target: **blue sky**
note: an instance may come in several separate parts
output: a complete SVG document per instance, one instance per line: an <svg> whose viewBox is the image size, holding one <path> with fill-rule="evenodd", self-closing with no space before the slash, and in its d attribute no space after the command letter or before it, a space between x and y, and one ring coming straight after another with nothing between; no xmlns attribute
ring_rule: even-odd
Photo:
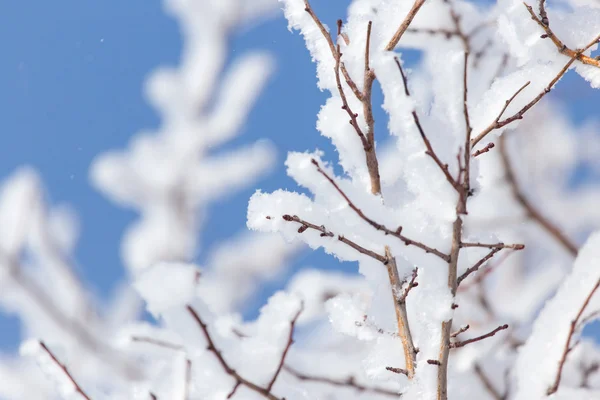
<svg viewBox="0 0 600 400"><path fill-rule="evenodd" d="M158 117L143 97L143 82L148 73L160 65L177 65L181 48L181 39L177 22L164 14L161 1L135 0L63 0L56 2L41 0L0 1L0 46L2 53L0 64L0 106L2 145L0 149L0 179L4 179L19 166L27 164L36 168L42 177L52 204L66 203L73 207L80 217L81 235L75 256L80 274L99 297L108 297L113 284L124 277L119 251L119 244L124 228L136 218L133 211L114 206L90 185L87 172L95 156L108 150L124 148L132 136L141 130L157 127ZM287 151L320 148L326 151L330 159L335 159L335 153L328 141L318 135L315 129L316 114L325 97L315 86L314 67L299 35L288 33L286 21L279 17L235 38L232 43L232 56L250 49L263 49L275 54L277 70L256 105L242 135L227 147L267 137L274 142L279 152L278 164L282 164ZM226 199L212 209L201 239L204 249L244 227L247 201L254 189L248 189ZM560 84L553 96L565 100L573 118L580 121L591 116L600 101L599 91L587 97L580 95L588 85L573 75ZM314 0L314 7L328 25L335 26L335 20L343 15L347 1L326 2ZM18 343L19 336L17 320L3 317L0 322L0 348L14 348ZM257 185L267 191L282 187L296 190L296 186L280 167ZM295 262L294 268L304 265L337 268L339 263L320 252L309 252ZM279 282L265 288L266 293L278 287ZM356 271L355 266L344 264L345 270Z"/></svg>

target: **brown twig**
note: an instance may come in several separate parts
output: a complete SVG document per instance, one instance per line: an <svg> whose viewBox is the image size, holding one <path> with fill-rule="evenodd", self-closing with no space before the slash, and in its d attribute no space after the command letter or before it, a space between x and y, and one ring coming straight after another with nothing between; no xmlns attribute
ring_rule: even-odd
<svg viewBox="0 0 600 400"><path fill-rule="evenodd" d="M123 374L129 376L134 376L137 372L133 365L103 341L95 336L83 323L66 315L51 296L33 280L22 273L22 268L18 259L4 254L0 248L0 259L4 262L10 276L14 282L50 320L72 337L80 344L100 359L108 363L114 368L120 369Z"/></svg>
<svg viewBox="0 0 600 400"><path fill-rule="evenodd" d="M398 397L398 393L393 391L379 388L370 387L357 383L354 377L349 377L345 379L337 379L310 375L302 373L285 364L283 369L298 379L302 381L327 384L339 387L347 387L352 388L360 392L364 392Z"/></svg>
<svg viewBox="0 0 600 400"><path fill-rule="evenodd" d="M460 191L459 184L450 174L448 164L442 162L433 148L430 141L425 133L415 109L413 109L411 113L415 124L424 143L427 149L425 153L433 160L442 172L448 181L455 190ZM398 58L394 58L400 72L402 79L406 96L409 97L411 96L408 86L407 78L401 65Z"/></svg>
<svg viewBox="0 0 600 400"><path fill-rule="evenodd" d="M571 347L571 342L576 330L578 323L591 300L593 296L600 286L600 278L586 297L575 318L571 322L569 331L562 355L559 361L557 372L555 376L554 383L548 388L547 393L549 396L558 390L561 380L563 370L568 354L572 351L576 344Z"/></svg>
<svg viewBox="0 0 600 400"><path fill-rule="evenodd" d="M480 380L487 391L494 400L505 400L506 396L501 394L494 386L479 364L480 363L475 363L474 367L474 371Z"/></svg>
<svg viewBox="0 0 600 400"><path fill-rule="evenodd" d="M532 7L525 3L524 4L532 18L545 32L542 38L549 38L554 44L559 52L560 53L569 57L576 59L584 64L593 66L600 67L600 60L582 54L594 44L599 42L600 36L583 50L573 50L566 46L555 34L550 28L548 18L544 8L544 1L540 0L540 10L541 20L534 12Z"/></svg>
<svg viewBox="0 0 600 400"><path fill-rule="evenodd" d="M189 396L189 391L191 379L191 374L192 364L190 359L186 359L186 365L184 381L184 390L183 399L181 400L188 400Z"/></svg>
<svg viewBox="0 0 600 400"><path fill-rule="evenodd" d="M450 343L450 348L458 348L463 347L469 344L480 341L493 336L497 333L503 330L508 329L508 324L504 324L487 333L483 335L478 336L474 338L468 339L463 341L455 342Z"/></svg>
<svg viewBox="0 0 600 400"><path fill-rule="evenodd" d="M506 244L501 242L492 244L476 242L462 242L460 247L473 247L493 249L508 249L521 250L525 248L525 244Z"/></svg>
<svg viewBox="0 0 600 400"><path fill-rule="evenodd" d="M416 279L418 275L418 268L414 268L412 273L411 278L406 288L403 292L399 299L401 301L406 301L406 299L409 293L413 288L418 286L418 284L416 281Z"/></svg>
<svg viewBox="0 0 600 400"><path fill-rule="evenodd" d="M342 107L348 114L350 118L350 123L354 128L366 151L368 147L368 142L359 125L357 119L358 115L353 112L348 103L342 84L340 75L341 55L339 45L335 46L329 33L312 9L308 0L305 0L305 11L310 15L322 34L328 44L335 62L335 69L334 69L337 88L342 102Z"/></svg>
<svg viewBox="0 0 600 400"><path fill-rule="evenodd" d="M414 288L414 279L416 279L416 272L413 273L413 278L405 291L402 291L402 284L399 275L395 258L391 254L390 248L386 245L385 250L386 259L388 259L387 268L392 291L399 335L402 343L404 353L406 376L410 379L414 378L417 352L413 340L408 319L406 304L406 298L412 286Z"/></svg>
<svg viewBox="0 0 600 400"><path fill-rule="evenodd" d="M468 324L462 327L458 330L450 335L451 338L455 338L466 331L470 328L470 325Z"/></svg>
<svg viewBox="0 0 600 400"><path fill-rule="evenodd" d="M592 46L598 43L600 39L600 35L599 35L591 41L586 47L574 53L570 59L544 89L532 100L511 116L501 121L495 122L491 124L474 138L474 144L477 143L493 130L501 128L515 121L523 118L524 114L542 99L545 95L549 93L560 79L567 71L573 63L577 60L577 56L588 50Z"/></svg>
<svg viewBox="0 0 600 400"><path fill-rule="evenodd" d="M87 400L92 400L81 387L69 371L67 367L59 361L57 357L53 353L46 345L43 341L39 341L39 344L43 350L47 353L54 363L59 367L67 377L75 389L75 392L80 394L83 398Z"/></svg>
<svg viewBox="0 0 600 400"><path fill-rule="evenodd" d="M489 152L491 149L495 147L495 144L492 142L490 142L483 148L474 152L473 155L473 157L477 157L481 155L482 154Z"/></svg>
<svg viewBox="0 0 600 400"><path fill-rule="evenodd" d="M401 234L401 229L392 230L366 216L362 210L356 206L346 194L332 178L323 170L315 159L310 160L314 166L315 165L319 173L324 176L344 199L352 210L362 219L378 231L381 231L388 235L394 236L402 241L407 245L413 245L422 249L427 253L431 253L441 258L445 261L448 261L448 255L447 255L436 249L426 245L423 243L409 238Z"/></svg>
<svg viewBox="0 0 600 400"><path fill-rule="evenodd" d="M387 366L385 369L388 371L398 374L402 374L403 375L408 376L408 371L405 369L395 367Z"/></svg>
<svg viewBox="0 0 600 400"><path fill-rule="evenodd" d="M301 233L310 228L311 229L321 232L321 236L333 237L336 236L333 232L329 231L323 226L319 226L311 223L302 219L295 215L292 216L287 214L282 216L283 219L289 222L296 222L302 224L298 231ZM371 250L369 250L346 238L342 235L337 235L337 239L351 247L361 253L377 260L385 264L387 262L387 258Z"/></svg>
<svg viewBox="0 0 600 400"><path fill-rule="evenodd" d="M280 361L276 370L267 386L266 390L270 392L284 365L286 357L294 341L293 339L293 335L295 328L296 323L304 307L302 302L300 308L290 322L290 326L287 343L284 349L280 358Z"/></svg>
<svg viewBox="0 0 600 400"><path fill-rule="evenodd" d="M425 0L415 0L413 5L395 33L388 43L385 48L386 51L390 51L394 50L403 35L409 27L418 12L425 2Z"/></svg>
<svg viewBox="0 0 600 400"><path fill-rule="evenodd" d="M208 330L208 328L199 315L190 305L185 306L189 313L199 326L203 333L208 343L207 350L214 354L224 371L234 379L236 383L232 391L226 398L231 398L239 386L243 385L249 389L265 397L270 400L284 400L284 398L280 398L274 395L269 391L262 387L249 381L241 376L232 368L229 365L224 358L221 351L217 349Z"/></svg>
<svg viewBox="0 0 600 400"><path fill-rule="evenodd" d="M458 277L457 281L457 285L458 285L471 274L477 271L484 263L490 259L497 253L503 249L500 248L493 248L487 255L481 259L474 265L466 270L462 275Z"/></svg>
<svg viewBox="0 0 600 400"><path fill-rule="evenodd" d="M372 109L372 101L371 96L373 83L376 77L374 72L369 65L370 41L372 22L368 23L365 53L365 64L363 88L362 92L358 97L356 85L347 72L341 65L341 55L339 43L336 47L329 33L312 9L308 0L304 0L305 6L305 10L311 17L321 32L328 44L335 62L335 66L334 70L337 87L342 103L342 108L347 112L350 117L350 122L362 142L365 153L366 164L369 172L371 183L371 192L376 195L381 194L381 186L378 161L375 148L374 129L374 119ZM340 74L340 69L356 96L361 101L363 108L363 116L368 129L365 135L358 123L358 115L352 111L349 105L344 91L342 85ZM338 21L338 32L341 32L341 25Z"/></svg>
<svg viewBox="0 0 600 400"><path fill-rule="evenodd" d="M506 174L506 179L511 189L513 196L525 211L528 218L532 219L540 225L566 249L571 255L576 256L578 252L577 246L555 225L538 210L525 196L520 189L515 175L510 162L506 144L506 135L502 135L499 139L499 150L501 158Z"/></svg>
<svg viewBox="0 0 600 400"><path fill-rule="evenodd" d="M507 100L506 100L504 105L500 112L492 124L476 137L472 141L471 145L474 146L480 142L486 135L494 129L496 129L496 127L499 123L504 113L508 107L512 102L532 81L528 81L522 86Z"/></svg>

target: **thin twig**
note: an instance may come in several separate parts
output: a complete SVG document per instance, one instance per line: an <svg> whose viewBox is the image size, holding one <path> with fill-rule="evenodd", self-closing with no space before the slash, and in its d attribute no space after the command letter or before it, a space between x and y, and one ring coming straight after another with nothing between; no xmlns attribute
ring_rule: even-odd
<svg viewBox="0 0 600 400"><path fill-rule="evenodd" d="M452 348L459 348L467 345L471 343L477 342L493 336L497 333L503 330L508 329L508 324L504 324L487 333L483 335L478 336L474 338L468 339L463 341L455 342L451 343L450 346Z"/></svg>
<svg viewBox="0 0 600 400"><path fill-rule="evenodd" d="M62 363L58 359L53 353L46 345L43 341L39 341L39 344L44 351L49 355L52 360L63 372L67 377L75 389L75 392L79 393L83 398L87 400L92 400L81 387L69 371L67 367Z"/></svg>
<svg viewBox="0 0 600 400"><path fill-rule="evenodd" d="M296 370L286 364L283 369L298 379L302 381L327 384L339 387L347 387L352 388L360 392L367 392L391 396L398 397L398 393L394 391L378 388L370 387L357 383L354 377L349 377L346 379L336 379L305 374Z"/></svg>
<svg viewBox="0 0 600 400"><path fill-rule="evenodd" d="M507 100L506 100L504 105L500 112L492 124L491 124L482 132L478 136L473 139L471 144L473 147L481 141L488 133L497 128L504 113L508 107L512 102L531 82L530 80L523 85Z"/></svg>
<svg viewBox="0 0 600 400"><path fill-rule="evenodd" d="M413 275L413 279L405 292L401 292L401 288L402 284L399 275L395 258L391 254L390 248L386 245L385 250L386 259L388 259L387 268L393 297L399 335L402 343L404 354L406 375L409 379L413 378L415 373L416 357L417 353L411 333L406 305L406 298L411 287L414 287L414 279L416 279L416 271Z"/></svg>
<svg viewBox="0 0 600 400"><path fill-rule="evenodd" d="M386 51L394 50L403 35L409 27L418 12L425 2L425 0L415 0L413 5L395 33L385 48Z"/></svg>
<svg viewBox="0 0 600 400"><path fill-rule="evenodd" d="M599 279L585 299L574 320L571 321L569 332L565 344L564 349L558 364L558 368L555 376L554 383L547 389L547 394L550 395L554 393L558 390L561 380L563 370L568 354L571 352L575 345L571 346L572 339L576 331L576 327L578 326L578 322L581 318L586 308L597 290L600 286L600 279Z"/></svg>
<svg viewBox="0 0 600 400"><path fill-rule="evenodd" d="M240 385L244 385L249 389L265 397L270 400L284 400L284 398L280 398L274 395L269 391L247 380L241 376L232 368L229 365L224 358L221 351L217 349L208 330L208 328L199 315L189 304L185 307L192 317L200 327L208 343L207 350L212 352L225 372L233 378L236 382L233 391L226 398L231 398L235 392L235 391Z"/></svg>
<svg viewBox="0 0 600 400"><path fill-rule="evenodd" d="M411 113L413 118L413 120L427 149L425 153L435 162L446 178L446 179L452 186L455 190L460 191L459 184L450 174L448 164L442 162L433 148L430 141L424 131L417 113L414 108ZM401 65L398 58L396 56L395 60L401 75L406 96L409 97L411 96L408 86L407 78Z"/></svg>
<svg viewBox="0 0 600 400"><path fill-rule="evenodd" d="M508 154L506 143L506 135L502 135L499 139L499 150L501 158L506 174L506 179L511 189L513 196L525 211L528 217L536 222L540 225L566 249L571 255L576 256L578 252L577 246L555 225L538 210L525 196L520 189L510 161Z"/></svg>
<svg viewBox="0 0 600 400"><path fill-rule="evenodd" d="M302 302L298 311L295 315L290 322L290 326L287 343L281 356L280 361L276 370L267 386L266 390L270 392L284 365L286 357L294 341L293 339L293 335L295 328L296 323L304 307Z"/></svg>
<svg viewBox="0 0 600 400"><path fill-rule="evenodd" d="M480 363L475 363L474 367L474 371L480 380L487 391L491 396L495 400L505 400L506 396L502 395L494 386L479 364Z"/></svg>
<svg viewBox="0 0 600 400"><path fill-rule="evenodd" d="M394 373L403 375L408 376L408 371L405 369L394 367L387 366L386 369L387 370Z"/></svg>
<svg viewBox="0 0 600 400"><path fill-rule="evenodd" d="M459 335L463 333L469 329L470 327L470 325L468 324L459 329L459 330L455 332L450 335L451 338L455 338Z"/></svg>
<svg viewBox="0 0 600 400"><path fill-rule="evenodd" d="M283 219L289 222L296 222L302 224L298 231L301 233L310 228L311 229L321 232L321 236L333 237L336 236L333 232L329 231L323 226L319 226L311 223L302 219L295 215L292 216L287 214L282 216ZM342 235L337 235L337 239L353 248L362 254L369 256L385 264L387 262L387 258L373 251L369 250L346 238Z"/></svg>
<svg viewBox="0 0 600 400"><path fill-rule="evenodd" d="M327 42L335 62L335 66L334 70L337 88L342 102L342 107L348 114L350 118L350 123L355 130L366 152L369 145L366 138L359 125L357 119L358 115L353 112L348 103L342 84L340 74L341 56L340 47L339 45L335 46L329 33L312 9L308 0L305 0L305 10L311 17L321 32L326 41Z"/></svg>
<svg viewBox="0 0 600 400"><path fill-rule="evenodd" d="M440 251L421 242L409 238L401 234L401 229L392 230L366 216L362 210L356 206L346 194L332 178L323 170L315 159L310 160L314 166L315 165L319 173L321 173L344 199L352 210L362 219L378 231L382 231L387 235L393 236L401 240L406 245L413 245L423 250L427 253L431 253L439 257L445 261L448 261L448 256Z"/></svg>
<svg viewBox="0 0 600 400"><path fill-rule="evenodd" d="M495 144L492 142L490 142L483 148L474 152L473 155L473 157L477 157L481 155L482 154L489 152L491 149L495 147Z"/></svg>
<svg viewBox="0 0 600 400"><path fill-rule="evenodd" d="M165 341L157 339L151 337L139 336L133 336L129 339L134 342L139 342L148 343L154 345L172 350L183 350L183 346Z"/></svg>
<svg viewBox="0 0 600 400"><path fill-rule="evenodd" d="M592 45L588 45L584 50L573 50L566 46L555 34L549 27L549 21L544 8L543 10L543 0L540 0L540 10L541 20L534 12L532 7L525 3L524 4L534 21L545 31L544 38L550 38L560 53L569 57L576 59L584 64L593 66L600 67L600 60L584 55L582 54ZM598 43L599 37L591 43L593 44Z"/></svg>
<svg viewBox="0 0 600 400"><path fill-rule="evenodd" d="M490 259L497 253L503 249L501 248L493 248L487 255L481 259L474 265L466 270L462 275L458 277L457 281L457 285L458 285L471 274L477 271L484 263Z"/></svg>

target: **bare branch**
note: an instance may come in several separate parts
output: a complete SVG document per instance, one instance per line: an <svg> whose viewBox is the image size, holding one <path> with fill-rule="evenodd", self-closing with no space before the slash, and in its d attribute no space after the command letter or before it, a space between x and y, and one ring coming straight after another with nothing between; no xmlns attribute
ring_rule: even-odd
<svg viewBox="0 0 600 400"><path fill-rule="evenodd" d="M544 6L544 0L539 1L541 20L534 12L532 7L525 3L524 4L534 21L543 29L545 33L542 37L545 38L550 38L560 53L569 57L576 59L584 64L593 66L600 67L600 60L584 55L582 53L591 47L589 44L584 50L573 50L566 46L554 33L549 26L549 21ZM600 34L592 43L592 45L597 43L600 38Z"/></svg>
<svg viewBox="0 0 600 400"><path fill-rule="evenodd" d="M493 142L489 142L483 149L478 150L473 153L473 157L477 157L481 155L482 154L489 152L491 149L495 147L495 144Z"/></svg>
<svg viewBox="0 0 600 400"><path fill-rule="evenodd" d="M450 335L451 338L455 338L459 335L463 333L469 329L470 327L471 326L467 324L459 329L459 330L455 332Z"/></svg>
<svg viewBox="0 0 600 400"><path fill-rule="evenodd" d="M217 349L208 330L208 328L199 315L189 304L185 307L192 317L197 323L201 329L208 343L207 349L214 354L224 371L234 379L236 383L232 391L228 396L230 399L240 385L244 385L249 389L261 395L270 400L285 400L274 395L268 390L253 383L240 376L233 368L231 368L222 355L221 351Z"/></svg>
<svg viewBox="0 0 600 400"><path fill-rule="evenodd" d="M411 111L413 119L423 141L427 149L425 153L430 156L443 173L447 180L455 190L460 191L460 188L458 183L452 176L449 171L448 164L442 162L437 155L423 129L415 109ZM411 96L408 86L407 78L401 65L398 58L394 58L400 72L403 82L406 96L409 97Z"/></svg>
<svg viewBox="0 0 600 400"><path fill-rule="evenodd" d="M280 358L280 361L277 368L266 389L267 391L271 391L272 388L284 365L286 357L293 342L293 335L296 323L304 307L302 302L300 308L298 311L290 322L290 326L288 338L286 345L282 354Z"/></svg>
<svg viewBox="0 0 600 400"><path fill-rule="evenodd" d="M289 222L296 222L302 224L298 231L300 233L304 232L308 228L321 232L321 236L333 237L336 236L333 232L329 231L323 226L319 226L311 223L302 219L295 215L293 216L287 214L282 216L283 219ZM371 257L385 264L387 261L386 257L383 256L365 248L346 238L342 235L337 235L337 239L342 242L348 245L361 253Z"/></svg>
<svg viewBox="0 0 600 400"><path fill-rule="evenodd" d="M477 143L493 130L501 128L515 121L523 118L524 114L542 99L545 95L549 93L560 79L567 71L572 64L577 60L577 57L581 55L600 40L600 35L599 35L591 41L585 48L574 53L571 58L541 92L533 99L513 115L501 121L495 122L490 125L474 138L474 144Z"/></svg>
<svg viewBox="0 0 600 400"><path fill-rule="evenodd" d="M471 274L477 271L484 263L490 259L497 253L503 249L501 248L493 248L487 255L481 259L473 266L467 269L457 280L457 285L458 285Z"/></svg>
<svg viewBox="0 0 600 400"><path fill-rule="evenodd" d="M431 253L441 258L445 261L448 261L448 255L447 255L436 249L417 241L411 239L401 234L401 228L396 230L392 230L383 225L378 223L365 215L363 211L355 205L334 180L323 170L315 159L310 160L316 167L319 173L323 175L346 201L352 210L362 219L378 231L381 231L388 235L396 237L405 243L405 245L413 245L422 249L427 253Z"/></svg>
<svg viewBox="0 0 600 400"><path fill-rule="evenodd" d="M564 348L563 352L559 361L557 372L555 376L554 383L548 388L547 393L549 396L558 390L561 380L563 369L568 355L575 345L571 346L572 339L576 331L576 327L578 326L578 322L581 318L586 308L597 290L600 286L600 279L599 279L585 299L574 320L571 321L570 328Z"/></svg>
<svg viewBox="0 0 600 400"><path fill-rule="evenodd" d="M83 398L87 400L92 400L81 387L69 371L67 367L59 361L57 357L53 353L46 345L43 341L39 341L39 344L44 351L49 355L52 360L63 372L67 377L75 389L75 392L80 394Z"/></svg>
<svg viewBox="0 0 600 400"><path fill-rule="evenodd" d="M416 361L416 356L417 352L413 340L408 319L408 315L406 305L406 297L410 289L415 285L414 280L417 277L416 272L413 273L413 278L404 292L400 293L402 284L398 272L396 261L392 255L388 245L385 248L385 254L388 261L387 266L396 315L399 335L403 346L406 371L406 375L410 380L414 377Z"/></svg>
<svg viewBox="0 0 600 400"><path fill-rule="evenodd" d="M453 348L458 348L462 347L471 343L477 342L493 336L497 333L503 330L508 329L508 324L504 324L485 334L480 336L462 341L450 343L450 347Z"/></svg>
<svg viewBox="0 0 600 400"><path fill-rule="evenodd" d="M567 238L565 234L539 211L533 205L520 190L518 183L510 162L506 145L506 135L502 135L499 140L499 150L506 173L506 178L509 185L516 200L523 208L529 218L535 221L540 225L564 247L571 255L576 256L578 252L577 246Z"/></svg>
<svg viewBox="0 0 600 400"><path fill-rule="evenodd" d="M347 387L352 388L360 392L367 392L391 396L398 397L399 393L389 390L365 386L357 383L354 377L348 377L347 379L341 380L331 378L308 375L300 372L287 365L284 365L283 369L298 379L302 381L327 384L339 387Z"/></svg>
<svg viewBox="0 0 600 400"><path fill-rule="evenodd" d="M386 51L390 51L394 50L403 35L409 27L418 12L425 2L425 0L415 0L413 5L395 33L385 48Z"/></svg>
<svg viewBox="0 0 600 400"><path fill-rule="evenodd" d="M493 249L499 248L500 249L508 249L521 250L525 248L525 244L505 244L501 242L492 244L476 242L474 243L466 242L462 242L460 247L475 247Z"/></svg>
<svg viewBox="0 0 600 400"><path fill-rule="evenodd" d="M394 373L403 375L408 376L408 371L405 369L393 367L387 366L386 369L387 370Z"/></svg>
<svg viewBox="0 0 600 400"><path fill-rule="evenodd" d="M164 341L150 337L140 336L133 336L129 339L134 342L138 342L147 343L161 347L176 351L184 349L183 346L176 344Z"/></svg>
<svg viewBox="0 0 600 400"><path fill-rule="evenodd" d="M472 140L471 145L473 148L477 144L490 132L498 127L501 118L508 107L512 102L532 81L528 81L522 86L507 100L506 100L504 105L500 112L492 124L491 124L482 132L476 137Z"/></svg>

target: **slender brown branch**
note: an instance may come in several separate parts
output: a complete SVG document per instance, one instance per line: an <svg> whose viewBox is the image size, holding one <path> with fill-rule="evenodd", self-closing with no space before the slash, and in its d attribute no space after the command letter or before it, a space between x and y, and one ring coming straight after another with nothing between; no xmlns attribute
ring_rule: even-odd
<svg viewBox="0 0 600 400"><path fill-rule="evenodd" d="M208 344L207 349L214 354L217 360L225 372L233 378L236 382L233 391L229 394L228 398L231 398L240 385L244 385L249 389L265 397L270 400L285 400L274 395L269 391L247 380L240 375L232 368L229 365L224 358L221 351L217 349L209 332L207 326L196 311L189 305L185 306L189 313L199 326L203 333Z"/></svg>
<svg viewBox="0 0 600 400"><path fill-rule="evenodd" d="M336 236L333 232L329 231L323 226L319 226L311 223L302 219L295 215L293 216L287 214L282 216L283 219L289 222L296 222L302 224L298 231L301 233L310 228L311 229L321 232L321 236L333 237ZM383 263L387 263L387 258L373 251L367 249L346 238L342 235L337 235L337 239L342 242L348 245L356 250L361 253L371 257Z"/></svg>
<svg viewBox="0 0 600 400"><path fill-rule="evenodd" d="M191 379L191 374L192 364L190 359L186 359L186 366L184 380L184 391L183 400L188 400L189 398L189 391Z"/></svg>
<svg viewBox="0 0 600 400"><path fill-rule="evenodd" d="M473 155L473 157L477 157L481 155L482 154L489 152L491 149L495 147L495 144L492 142L490 142L483 148L474 152Z"/></svg>
<svg viewBox="0 0 600 400"><path fill-rule="evenodd" d="M367 29L365 53L364 79L362 96L363 114L367 127L367 131L366 136L369 147L365 149L366 163L371 182L371 192L376 195L381 194L381 185L378 160L375 146L374 119L372 105L372 89L373 83L376 77L374 72L370 67L369 63L371 34L372 22L369 20Z"/></svg>
<svg viewBox="0 0 600 400"><path fill-rule="evenodd" d="M469 344L480 341L493 336L500 331L508 329L508 324L504 324L487 333L483 335L478 336L474 338L469 339L462 341L450 343L450 347L453 348L458 348L463 347Z"/></svg>
<svg viewBox="0 0 600 400"><path fill-rule="evenodd" d="M172 350L183 350L183 346L165 341L164 341L150 337L140 336L132 336L130 339L134 342L138 342L147 343Z"/></svg>
<svg viewBox="0 0 600 400"><path fill-rule="evenodd" d="M398 397L398 393L394 391L378 388L370 387L357 383L354 377L349 377L346 379L336 379L305 374L287 365L284 365L283 369L298 379L302 381L327 384L339 387L347 387L352 388L360 392L364 392Z"/></svg>
<svg viewBox="0 0 600 400"><path fill-rule="evenodd" d="M576 256L578 252L577 246L555 225L547 218L528 200L520 189L510 161L506 144L506 135L502 135L499 140L499 150L501 158L506 174L506 178L512 192L513 196L525 211L528 217L536 222L540 225L566 249L571 255Z"/></svg>
<svg viewBox="0 0 600 400"><path fill-rule="evenodd" d="M462 275L458 277L457 281L457 285L458 285L471 274L477 271L484 263L490 259L497 253L503 249L501 248L493 248L487 255L481 259L474 265L466 270Z"/></svg>
<svg viewBox="0 0 600 400"><path fill-rule="evenodd" d="M426 154L433 159L433 160L445 176L447 181L450 183L455 190L460 191L459 184L450 174L448 164L442 162L433 148L430 141L424 131L417 113L414 108L411 113L415 124L426 147ZM400 72L402 79L406 96L409 97L411 96L408 86L407 78L398 58L394 58Z"/></svg>
<svg viewBox="0 0 600 400"><path fill-rule="evenodd" d="M353 112L348 103L347 98L343 89L340 73L341 59L342 54L341 54L339 45L335 45L329 33L312 9L308 0L305 0L305 10L311 17L327 42L335 62L335 66L334 70L337 88L342 102L342 107L348 114L350 118L350 123L355 130L366 152L369 145L366 138L361 129L358 123L358 115ZM337 29L341 29L340 25Z"/></svg>
<svg viewBox="0 0 600 400"><path fill-rule="evenodd" d="M395 33L388 43L385 48L386 51L390 51L394 50L403 35L409 27L418 12L425 2L425 0L415 0L413 5Z"/></svg>
<svg viewBox="0 0 600 400"><path fill-rule="evenodd" d="M408 376L408 371L405 369L394 367L388 366L387 365L386 370L397 374L401 374L407 376Z"/></svg>
<svg viewBox="0 0 600 400"><path fill-rule="evenodd" d="M480 142L488 133L497 128L504 113L508 107L512 102L532 81L528 81L522 86L507 100L506 100L504 105L500 112L492 124L491 124L482 132L473 139L471 145L474 146Z"/></svg>
<svg viewBox="0 0 600 400"><path fill-rule="evenodd" d="M447 255L436 249L426 245L423 243L409 238L401 234L401 228L394 230L389 229L384 225L378 223L367 216L364 213L361 209L357 207L335 181L323 170L315 159L310 160L316 167L319 173L321 173L344 199L352 210L362 219L378 231L381 231L388 235L394 236L402 241L407 245L413 245L424 250L427 253L431 253L439 257L445 261L448 261L448 255Z"/></svg>
<svg viewBox="0 0 600 400"><path fill-rule="evenodd" d="M567 71L573 63L577 60L577 56L580 55L600 40L600 35L599 35L591 41L585 48L574 53L570 59L544 89L532 100L511 116L503 120L491 124L474 138L474 144L477 143L493 130L501 128L515 121L523 118L524 114L542 99L547 94L551 91L559 80Z"/></svg>
<svg viewBox="0 0 600 400"><path fill-rule="evenodd" d="M388 260L387 265L388 274L391 286L392 293L398 328L398 332L403 346L405 363L406 375L410 380L414 377L416 361L416 356L417 352L413 340L409 324L406 303L406 297L411 287L410 282L406 291L402 292L402 284L399 275L395 258L391 254L390 248L386 245L385 250L386 257ZM413 278L416 279L415 273ZM412 285L414 286L414 279Z"/></svg>
<svg viewBox="0 0 600 400"><path fill-rule="evenodd" d="M503 249L508 249L521 250L525 248L525 244L505 244L501 242L499 243L494 243L492 244L476 242L474 243L466 242L462 242L460 247L474 247L494 249L496 248Z"/></svg>
<svg viewBox="0 0 600 400"><path fill-rule="evenodd" d="M416 281L416 279L418 275L418 268L414 268L412 273L411 278L406 288L403 292L399 299L401 301L405 302L407 297L409 293L413 288L418 286L418 284Z"/></svg>
<svg viewBox="0 0 600 400"><path fill-rule="evenodd" d="M470 327L471 326L467 324L459 329L459 330L455 332L450 335L451 338L455 338L459 335L463 333L469 329Z"/></svg>
<svg viewBox="0 0 600 400"><path fill-rule="evenodd" d="M554 383L548 388L547 393L549 396L558 390L561 380L563 370L568 354L571 352L575 345L571 346L572 339L577 329L578 323L595 293L600 286L600 278L586 297L575 318L571 322L569 331L562 355L559 361L557 372L555 376Z"/></svg>
<svg viewBox="0 0 600 400"><path fill-rule="evenodd" d="M290 322L290 326L287 343L281 356L280 361L276 370L267 386L266 390L270 392L284 365L286 357L294 341L293 338L295 327L297 321L304 307L302 302L298 311L295 315Z"/></svg>
<svg viewBox="0 0 600 400"><path fill-rule="evenodd" d="M58 359L53 353L46 345L43 341L39 341L39 344L44 351L45 351L55 364L59 367L67 377L75 389L75 392L80 394L83 398L87 400L92 400L81 387L69 371L67 367L62 363Z"/></svg>
<svg viewBox="0 0 600 400"><path fill-rule="evenodd" d="M566 46L555 34L549 26L549 21L544 8L544 1L540 0L540 13L541 19L537 16L533 10L533 8L526 3L523 3L534 21L543 29L545 33L542 37L551 39L559 52L560 53L569 57L576 59L584 64L593 66L600 67L600 60L584 55L583 52L587 50L590 46L582 50L573 50ZM595 42L598 43L599 36ZM596 43L593 42L592 45Z"/></svg>
<svg viewBox="0 0 600 400"><path fill-rule="evenodd" d="M502 395L494 386L479 364L480 363L475 363L474 367L474 371L485 388L490 395L494 400L505 400L506 396Z"/></svg>
<svg viewBox="0 0 600 400"><path fill-rule="evenodd" d="M22 268L19 260L6 254L0 248L0 263L4 262L10 276L13 281L38 308L54 323L63 330L80 344L101 360L120 370L123 375L130 376L135 376L138 372L134 365L130 363L110 346L93 334L87 326L76 319L71 318L64 313L52 297L48 295L46 291L33 280L22 273Z"/></svg>

